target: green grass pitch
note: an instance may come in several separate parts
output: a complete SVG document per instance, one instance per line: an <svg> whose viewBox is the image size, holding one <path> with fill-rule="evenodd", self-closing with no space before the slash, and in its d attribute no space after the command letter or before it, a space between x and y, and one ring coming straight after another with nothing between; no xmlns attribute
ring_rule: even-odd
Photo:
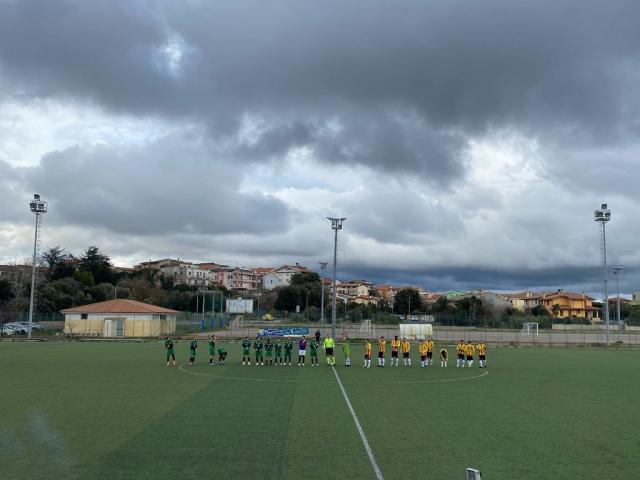
<svg viewBox="0 0 640 480"><path fill-rule="evenodd" d="M167 368L162 343L35 343L1 342L0 351L1 370L0 477L10 479L296 479L306 478L375 479L369 459L335 378L320 356L321 367L241 367L239 345L226 344L230 351L226 367L206 365L206 344L202 343L195 367ZM447 369L420 369L415 351L413 368L361 369L361 347L353 346L354 366L344 369L340 351L337 370L385 479L464 479L467 465L482 470L483 479L572 479L637 478L640 465L640 376L637 350L489 348L487 376L482 369L456 369L454 358ZM187 341L176 344L179 364L187 362Z"/></svg>

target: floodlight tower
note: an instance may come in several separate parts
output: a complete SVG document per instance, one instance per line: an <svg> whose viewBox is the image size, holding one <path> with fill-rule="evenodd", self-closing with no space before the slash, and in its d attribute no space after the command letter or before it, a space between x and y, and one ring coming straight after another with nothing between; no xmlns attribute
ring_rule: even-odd
<svg viewBox="0 0 640 480"><path fill-rule="evenodd" d="M328 264L329 263L325 261L321 261L319 262L321 269L321 329L323 329L324 325L324 285L325 271Z"/></svg>
<svg viewBox="0 0 640 480"><path fill-rule="evenodd" d="M621 316L620 303L620 293L619 280L620 274L624 267L622 266L616 266L612 268L616 277L617 300L617 313L616 311L617 316L616 320L617 320L618 329L621 330L622 328Z"/></svg>
<svg viewBox="0 0 640 480"><path fill-rule="evenodd" d="M28 338L31 338L32 334L33 321L34 297L36 274L36 266L38 241L40 218L41 215L47 212L47 203L41 199L39 194L35 194L29 204L31 212L35 213L36 217L34 243L32 266L31 288L30 295L29 321Z"/></svg>
<svg viewBox="0 0 640 480"><path fill-rule="evenodd" d="M338 231L342 229L342 225L346 218L337 218L327 217L327 219L331 221L332 227L331 227L334 231L334 256L333 260L332 299L332 338L336 339L335 338L336 318L336 280L337 258L337 251Z"/></svg>
<svg viewBox="0 0 640 480"><path fill-rule="evenodd" d="M606 242L606 223L610 221L611 217L611 212L608 208L607 204L602 204L600 209L594 210L594 221L600 224L600 231L601 235L600 239L601 253L601 257L603 268L604 307L606 331L606 342L608 346L610 343L610 327L609 316L608 293L607 259Z"/></svg>

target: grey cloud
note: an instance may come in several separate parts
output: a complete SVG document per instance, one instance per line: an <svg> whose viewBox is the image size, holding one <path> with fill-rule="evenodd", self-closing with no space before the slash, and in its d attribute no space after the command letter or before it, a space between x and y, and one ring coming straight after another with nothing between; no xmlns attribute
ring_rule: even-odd
<svg viewBox="0 0 640 480"><path fill-rule="evenodd" d="M450 133L479 134L488 127L507 126L563 143L587 137L614 142L622 135L637 134L638 124L632 122L640 100L630 76L637 79L640 33L637 24L640 8L636 2L555 1L517 2L495 0L484 2L329 2L321 5L297 2L268 3L257 1L200 3L140 2L12 2L4 4L0 24L0 65L26 95L78 96L91 98L110 108L140 114L198 119L230 133L245 112L262 112L293 121L290 131L275 132L253 153L276 154L308 141L324 159L335 162L361 162L376 167L435 174L443 183L464 173L457 158L464 143ZM171 75L162 61L162 50L173 35L182 39L184 45L180 76ZM336 116L345 124L344 133L334 140L320 141L307 123ZM427 127L421 129L387 120L384 113L390 106L417 113Z"/></svg>
<svg viewBox="0 0 640 480"><path fill-rule="evenodd" d="M230 233L258 234L288 228L288 210L279 200L259 192L239 192L243 172L204 147L198 139L181 134L164 138L154 144L141 147L76 147L46 155L40 166L33 168L28 178L30 185L41 192L52 203L50 217L57 222L104 227L118 233L152 234L193 233L219 234Z"/></svg>

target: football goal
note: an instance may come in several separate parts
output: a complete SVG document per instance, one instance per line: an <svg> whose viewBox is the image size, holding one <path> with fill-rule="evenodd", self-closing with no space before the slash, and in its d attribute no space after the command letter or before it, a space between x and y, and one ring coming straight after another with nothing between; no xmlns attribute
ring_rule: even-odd
<svg viewBox="0 0 640 480"><path fill-rule="evenodd" d="M523 325L522 333L527 334L527 335L534 334L537 336L538 334L539 323L533 322L525 322Z"/></svg>

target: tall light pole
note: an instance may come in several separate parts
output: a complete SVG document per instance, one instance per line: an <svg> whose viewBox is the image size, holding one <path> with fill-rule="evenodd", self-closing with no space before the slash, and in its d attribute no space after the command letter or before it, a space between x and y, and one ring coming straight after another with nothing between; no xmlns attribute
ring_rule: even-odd
<svg viewBox="0 0 640 480"><path fill-rule="evenodd" d="M331 227L334 231L334 247L333 270L333 275L332 284L333 288L332 295L332 338L336 339L335 338L336 318L336 280L337 258L337 251L338 231L342 229L342 225L346 218L337 218L327 217L327 219L331 221L332 227Z"/></svg>
<svg viewBox="0 0 640 480"><path fill-rule="evenodd" d="M324 325L324 286L325 270L328 264L328 262L324 261L320 261L322 262L319 262L321 269L321 329L323 329ZM324 335L324 330L323 333Z"/></svg>
<svg viewBox="0 0 640 480"><path fill-rule="evenodd" d="M33 322L34 297L36 274L36 268L39 230L40 216L47 212L48 204L40 198L40 194L35 194L29 204L31 212L35 213L36 217L34 243L32 266L31 288L30 295L29 322L28 338L31 338L32 334Z"/></svg>
<svg viewBox="0 0 640 480"><path fill-rule="evenodd" d="M620 303L620 294L619 281L620 273L624 267L622 266L616 266L612 268L616 277L617 300L617 321L618 329L621 330L622 328L621 316Z"/></svg>
<svg viewBox="0 0 640 480"><path fill-rule="evenodd" d="M604 309L606 330L606 344L610 345L610 327L609 316L608 293L607 256L606 245L606 223L610 221L611 217L611 211L607 208L607 204L602 204L600 209L594 210L594 220L600 224L600 231L601 235L600 237L601 257L603 268Z"/></svg>

